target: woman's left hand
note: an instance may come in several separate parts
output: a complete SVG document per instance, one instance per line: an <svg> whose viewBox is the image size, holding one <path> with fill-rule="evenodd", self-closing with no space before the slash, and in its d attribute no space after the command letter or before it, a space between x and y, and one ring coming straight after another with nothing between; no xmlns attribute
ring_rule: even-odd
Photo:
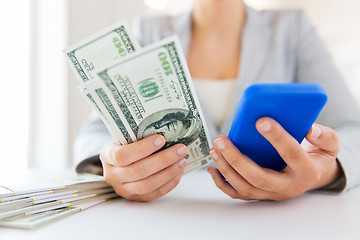
<svg viewBox="0 0 360 240"><path fill-rule="evenodd" d="M212 176L217 187L234 199L251 200L282 200L300 195L306 191L323 187L331 183L338 177L340 170L336 158L339 151L339 139L337 134L333 129L316 124L314 124L301 145L274 120L267 117L258 120L256 124L257 129L276 149L287 165L281 172L261 167L249 158L241 153L226 136L220 136L215 139L215 147L210 150L211 155L219 169L212 167L207 170ZM219 171L223 174L227 181L224 180Z"/></svg>

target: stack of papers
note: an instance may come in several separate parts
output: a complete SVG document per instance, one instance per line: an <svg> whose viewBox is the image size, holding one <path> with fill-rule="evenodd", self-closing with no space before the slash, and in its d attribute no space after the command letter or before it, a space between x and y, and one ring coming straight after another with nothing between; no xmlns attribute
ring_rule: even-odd
<svg viewBox="0 0 360 240"><path fill-rule="evenodd" d="M104 202L107 200L119 197L114 191L112 187L105 182L103 177L90 174L82 174L71 178L59 180L49 181L43 183L30 186L0 186L0 226L22 228L31 229L52 221L66 215L72 214L89 208Z"/></svg>

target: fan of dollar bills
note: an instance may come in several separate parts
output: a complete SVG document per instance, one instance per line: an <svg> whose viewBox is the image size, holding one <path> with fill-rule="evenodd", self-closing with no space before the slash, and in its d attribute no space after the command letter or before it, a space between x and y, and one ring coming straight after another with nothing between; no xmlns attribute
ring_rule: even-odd
<svg viewBox="0 0 360 240"><path fill-rule="evenodd" d="M64 51L71 66L80 82L79 89L82 94L98 113L114 139L120 144L129 144L153 134L162 134L166 140L165 148L178 143L184 143L188 149L188 154L186 158L187 164L184 172L187 173L208 164L211 160L209 152L211 145L209 136L186 62L177 37L171 37L141 49L126 23L121 21L103 30L72 46Z"/></svg>
<svg viewBox="0 0 360 240"><path fill-rule="evenodd" d="M108 185L101 176L87 174L84 174L71 178L47 181L33 185L28 186L24 185L11 187L0 186L0 226L31 229L52 221L60 217L82 211L111 199L118 197L111 186Z"/></svg>
<svg viewBox="0 0 360 240"><path fill-rule="evenodd" d="M177 37L171 37L141 49L125 21L121 21L68 48L64 52L71 66L80 82L79 87L81 93L98 113L115 141L122 145L135 142L145 137L155 134L162 134L166 140L165 148L178 143L183 143L188 147L187 164L184 173L206 166L211 160L209 153L211 143L204 118L194 88L188 68ZM42 188L37 187L23 190L0 187L0 226L5 226L25 228L33 228L57 218L89 208L117 196L112 188L104 182L103 177L91 175L84 176ZM10 190L10 193L1 193L5 190Z"/></svg>

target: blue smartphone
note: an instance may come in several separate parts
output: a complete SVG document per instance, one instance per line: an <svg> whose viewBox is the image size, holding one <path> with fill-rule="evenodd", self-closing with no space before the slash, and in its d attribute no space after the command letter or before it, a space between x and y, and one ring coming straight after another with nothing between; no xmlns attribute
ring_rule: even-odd
<svg viewBox="0 0 360 240"><path fill-rule="evenodd" d="M284 168L286 164L277 152L275 148L258 132L255 126L257 120L266 116L274 119L291 135L300 143L305 137L326 103L327 97L325 90L321 85L313 83L266 83L262 84L255 84L248 87L244 92L239 102L228 137L241 152L263 167L279 171Z"/></svg>

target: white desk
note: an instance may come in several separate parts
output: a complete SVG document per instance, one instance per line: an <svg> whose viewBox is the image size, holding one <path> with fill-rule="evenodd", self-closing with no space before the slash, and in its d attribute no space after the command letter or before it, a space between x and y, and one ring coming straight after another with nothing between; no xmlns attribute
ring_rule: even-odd
<svg viewBox="0 0 360 240"><path fill-rule="evenodd" d="M75 239L87 240L92 239L157 239L179 239L183 240L192 239L220 240L235 239L308 239L345 240L360 239L360 188L338 196L319 194L306 194L297 198L281 202L244 202L237 200L232 200L215 187L210 176L203 170L186 175L177 188L168 195L156 201L148 203L142 203L132 202L121 199L111 201L79 213L61 219L35 230L23 230L0 228L0 240L37 239L35 240L50 239L54 240Z"/></svg>

